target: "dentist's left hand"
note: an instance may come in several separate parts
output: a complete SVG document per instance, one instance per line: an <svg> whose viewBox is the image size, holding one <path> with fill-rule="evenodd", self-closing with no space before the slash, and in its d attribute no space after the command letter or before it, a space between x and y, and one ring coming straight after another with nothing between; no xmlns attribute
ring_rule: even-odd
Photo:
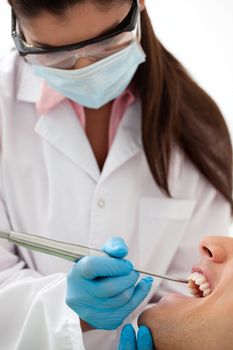
<svg viewBox="0 0 233 350"><path fill-rule="evenodd" d="M154 349L152 336L148 328L144 326L140 326L138 330L137 335L132 325L130 324L126 324L122 330L118 350L152 350Z"/></svg>
<svg viewBox="0 0 233 350"><path fill-rule="evenodd" d="M133 266L130 261L123 259L128 254L128 249L124 242L121 238L116 237L107 241L104 246L104 251L112 256L100 257L88 256L78 261L70 271L67 278L67 287L66 304L79 315L80 319L97 329L113 330L117 328L132 311L142 302L149 292L151 288L153 280L151 277L144 278L136 285L140 273L133 271Z"/></svg>

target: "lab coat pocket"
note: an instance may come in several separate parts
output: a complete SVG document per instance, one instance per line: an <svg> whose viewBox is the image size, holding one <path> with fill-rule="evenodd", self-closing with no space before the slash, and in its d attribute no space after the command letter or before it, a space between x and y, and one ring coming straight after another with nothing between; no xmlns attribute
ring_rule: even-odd
<svg viewBox="0 0 233 350"><path fill-rule="evenodd" d="M165 273L172 260L177 249L186 231L192 216L195 205L195 201L187 200L182 200L166 198L141 198L139 205L139 254L140 268L151 271L152 272Z"/></svg>

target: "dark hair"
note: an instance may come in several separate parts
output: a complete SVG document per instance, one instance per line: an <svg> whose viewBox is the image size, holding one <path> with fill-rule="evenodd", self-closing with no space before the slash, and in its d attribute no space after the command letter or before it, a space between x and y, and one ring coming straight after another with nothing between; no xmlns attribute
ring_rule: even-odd
<svg viewBox="0 0 233 350"><path fill-rule="evenodd" d="M145 152L150 169L156 182L164 192L170 195L168 184L169 165L174 142L178 145L192 162L213 186L223 195L233 208L232 201L232 147L228 130L222 114L215 103L192 79L180 63L164 47L155 36L147 11L143 9L142 14L142 45L147 57L146 62L139 66L135 77L142 101L143 114L142 119L142 137ZM25 16L36 16L43 11L48 11L55 15L61 15L68 8L85 0L8 0L16 13ZM104 7L123 2L128 0L87 0Z"/></svg>

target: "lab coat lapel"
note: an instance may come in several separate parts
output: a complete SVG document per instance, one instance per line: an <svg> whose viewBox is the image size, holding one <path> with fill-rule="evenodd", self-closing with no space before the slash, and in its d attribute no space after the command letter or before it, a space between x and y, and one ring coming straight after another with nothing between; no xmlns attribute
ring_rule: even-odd
<svg viewBox="0 0 233 350"><path fill-rule="evenodd" d="M100 176L100 171L96 160L90 145L86 136L75 113L65 100L55 108L45 115L40 116L35 128L36 133L42 137L75 163L97 182L102 182L115 171L142 149L141 130L141 102L138 98L126 111L119 126L113 143ZM24 63L22 69L22 77L17 94L17 99L28 102L36 103L40 95L43 79L35 75L32 68L29 64Z"/></svg>
<svg viewBox="0 0 233 350"><path fill-rule="evenodd" d="M114 141L110 150L103 169L101 175L100 182L104 181L104 180L120 167L131 158L137 154L142 148L141 131L141 103L138 98L126 111L123 117L116 134Z"/></svg>
<svg viewBox="0 0 233 350"><path fill-rule="evenodd" d="M40 117L35 127L36 133L42 137L76 164L94 180L98 182L100 174L99 168L90 145L83 129L74 111L67 101L63 101L55 108L47 114Z"/></svg>
<svg viewBox="0 0 233 350"><path fill-rule="evenodd" d="M63 101L55 108L46 114L39 117L35 127L35 132L71 160L90 176L93 180L98 181L100 174L99 168L85 133L73 109L67 101ZM24 62L21 62L22 72L21 70L22 77L19 84L17 94L17 99L24 102L35 103L38 101L40 95L43 82L43 79L35 75L33 71L32 66Z"/></svg>
<svg viewBox="0 0 233 350"><path fill-rule="evenodd" d="M24 101L22 102L36 103L38 100L40 95L43 82L43 79L35 75L32 69L32 66L25 62L24 62L22 58L19 65L19 70L21 70L21 79L19 80L19 84L17 92L17 100Z"/></svg>

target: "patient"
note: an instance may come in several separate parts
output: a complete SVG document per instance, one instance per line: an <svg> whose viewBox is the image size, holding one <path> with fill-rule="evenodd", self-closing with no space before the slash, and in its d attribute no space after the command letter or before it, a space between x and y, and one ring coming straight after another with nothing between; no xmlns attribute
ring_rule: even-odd
<svg viewBox="0 0 233 350"><path fill-rule="evenodd" d="M170 294L162 298L159 303L143 312L139 319L139 324L147 326L150 330L157 350L217 350L221 349L228 350L233 350L233 238L227 237L207 237L201 241L199 249L201 254L200 263L194 266L190 278L189 286L194 297L189 297L176 294Z"/></svg>

